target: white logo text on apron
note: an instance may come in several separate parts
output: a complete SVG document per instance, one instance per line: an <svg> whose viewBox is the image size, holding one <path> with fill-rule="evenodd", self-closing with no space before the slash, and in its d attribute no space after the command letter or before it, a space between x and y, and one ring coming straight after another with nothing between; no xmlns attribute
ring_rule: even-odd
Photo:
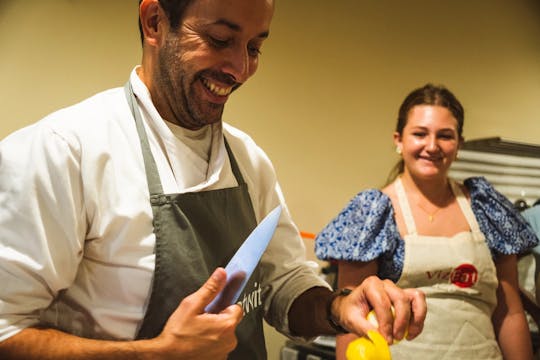
<svg viewBox="0 0 540 360"><path fill-rule="evenodd" d="M241 306L244 312L244 315L248 314L252 310L262 305L261 294L261 290L260 283L255 282L253 285L254 289L248 293L244 293L243 298L236 303Z"/></svg>

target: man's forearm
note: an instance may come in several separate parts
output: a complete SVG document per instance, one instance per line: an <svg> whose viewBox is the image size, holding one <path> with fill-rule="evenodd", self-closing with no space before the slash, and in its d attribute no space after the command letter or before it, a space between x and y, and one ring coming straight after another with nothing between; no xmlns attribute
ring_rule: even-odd
<svg viewBox="0 0 540 360"><path fill-rule="evenodd" d="M330 304L335 298L334 293L328 289L323 287L315 287L309 289L297 298L293 303L288 314L289 326L292 334L296 336L311 337L322 335L333 335L339 332L330 324L329 317Z"/></svg>
<svg viewBox="0 0 540 360"><path fill-rule="evenodd" d="M23 359L28 360L38 359L43 360L104 360L113 359L120 360L124 359L135 360L144 360L143 353L151 357L150 348L150 341L146 340L136 341L116 341L85 339L59 331L51 329L32 328L28 328L0 343L0 359L13 360Z"/></svg>

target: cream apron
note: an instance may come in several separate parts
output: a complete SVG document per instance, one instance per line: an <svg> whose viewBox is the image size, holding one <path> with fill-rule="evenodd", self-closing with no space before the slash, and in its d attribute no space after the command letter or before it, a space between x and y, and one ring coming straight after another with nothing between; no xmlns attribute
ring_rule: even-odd
<svg viewBox="0 0 540 360"><path fill-rule="evenodd" d="M491 316L496 305L496 291L498 284L495 267L488 247L466 198L457 184L451 180L451 188L470 227L471 232L461 232L451 237L422 236L418 234L412 214L401 180L398 178L395 183L399 204L403 214L407 232L405 239L405 254L403 270L397 285L403 288L417 288L425 292L428 310L423 332L414 341L403 341L391 347L392 357L397 360L406 359L424 360L429 359L455 359L464 360L503 359L494 335Z"/></svg>

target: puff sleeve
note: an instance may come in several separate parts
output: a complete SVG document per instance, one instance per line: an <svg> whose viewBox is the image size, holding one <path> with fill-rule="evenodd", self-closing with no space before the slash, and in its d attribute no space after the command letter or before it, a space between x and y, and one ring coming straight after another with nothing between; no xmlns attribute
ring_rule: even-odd
<svg viewBox="0 0 540 360"><path fill-rule="evenodd" d="M379 276L396 281L401 274L404 251L404 244L399 235L395 221L393 208L390 199L380 191L375 189L371 189L358 193L338 215L325 226L315 239L315 252L317 257L322 260L339 260L367 262L379 258Z"/></svg>
<svg viewBox="0 0 540 360"><path fill-rule="evenodd" d="M519 212L513 206L510 200L493 188L493 186L483 177L473 177L465 180L464 184L469 191L471 199L471 207L479 225L480 229L485 236L488 245L491 250L493 256L500 254L519 254L524 252L538 244L538 239L531 227Z"/></svg>

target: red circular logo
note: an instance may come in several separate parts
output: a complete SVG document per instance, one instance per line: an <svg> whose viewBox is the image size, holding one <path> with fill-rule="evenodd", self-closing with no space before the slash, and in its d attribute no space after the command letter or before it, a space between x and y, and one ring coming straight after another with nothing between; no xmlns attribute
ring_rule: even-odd
<svg viewBox="0 0 540 360"><path fill-rule="evenodd" d="M450 276L450 282L459 287L466 288L471 287L477 282L478 278L478 272L474 265L470 264L461 264L453 270Z"/></svg>

